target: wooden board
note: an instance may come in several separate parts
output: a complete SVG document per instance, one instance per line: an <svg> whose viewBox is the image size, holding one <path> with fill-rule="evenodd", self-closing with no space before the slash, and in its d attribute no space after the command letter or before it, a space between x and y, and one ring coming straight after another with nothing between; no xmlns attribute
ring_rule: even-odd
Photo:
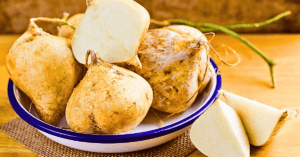
<svg viewBox="0 0 300 157"><path fill-rule="evenodd" d="M268 66L260 57L247 47L232 37L226 35L218 34L211 43L215 50L219 52L221 56L226 57L222 43L231 47L240 55L242 60L238 66L230 67L222 64L211 51L211 55L220 68L220 72L222 76L223 82L222 89L232 92L239 95L247 97L280 109L296 109L300 110L300 39L300 34L290 34L246 35L241 35L245 38L250 41L261 50L269 56L274 59L277 64L275 68L275 73L277 81L277 89L270 88L271 84ZM300 118L298 117L286 123L280 132L270 144L262 147L251 147L251 157L297 157L300 153ZM17 116L11 107L8 100L6 88L9 77L5 67L5 56L11 46L18 36L6 35L0 36L0 125L5 123ZM0 157L21 156L37 156L32 152L19 144L19 143L0 131ZM228 50L228 62L236 62L236 57ZM194 151L189 157L200 157L205 156L198 151Z"/></svg>

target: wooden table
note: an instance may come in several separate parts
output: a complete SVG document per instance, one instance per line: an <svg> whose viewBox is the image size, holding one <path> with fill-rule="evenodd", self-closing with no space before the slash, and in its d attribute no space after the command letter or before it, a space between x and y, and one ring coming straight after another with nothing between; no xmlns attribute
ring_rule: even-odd
<svg viewBox="0 0 300 157"><path fill-rule="evenodd" d="M232 37L225 35L217 35L211 45L225 58L224 51L221 45L225 44L236 50L239 54L242 60L238 66L232 67L224 65L211 53L212 57L217 63L220 68L223 81L222 89L233 92L239 95L247 97L280 109L300 109L300 34L278 34L272 35L242 35L278 63L275 69L275 73L277 81L277 88L272 90L268 67L264 61L250 49ZM251 157L296 157L300 156L300 118L298 117L287 122L272 142L266 146L260 147L251 147ZM0 125L1 125L18 116L11 107L7 97L7 83L9 77L5 67L5 56L13 43L18 37L18 35L1 35L0 38ZM21 145L16 141L0 131L0 157L19 156L36 156L34 153ZM194 151L189 157L200 157L205 156L198 151ZM233 54L229 52L228 62L234 62L236 58Z"/></svg>

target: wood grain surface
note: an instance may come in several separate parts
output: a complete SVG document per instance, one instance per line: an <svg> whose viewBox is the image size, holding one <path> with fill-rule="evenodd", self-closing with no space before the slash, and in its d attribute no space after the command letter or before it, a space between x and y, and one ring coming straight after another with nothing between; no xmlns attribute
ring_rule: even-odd
<svg viewBox="0 0 300 157"><path fill-rule="evenodd" d="M272 90L269 72L267 65L260 57L247 47L232 37L218 33L211 44L224 58L226 58L225 51L221 44L228 45L238 52L242 60L238 66L230 67L222 64L211 51L211 56L218 65L221 73L223 82L222 89L232 92L239 95L247 97L280 109L300 109L300 34L246 35L241 35L250 41L269 56L274 59L277 64L275 68L275 73L277 81L277 88ZM298 157L300 153L300 116L287 122L272 142L265 146L261 147L251 147L251 157ZM5 56L13 43L18 37L18 35L0 35L0 126L17 116L10 104L7 97L7 84L9 77L5 67ZM0 157L31 156L36 156L35 154L2 132L0 130ZM236 62L236 57L228 50L228 62ZM200 151L195 151L188 157L202 157L204 156Z"/></svg>
<svg viewBox="0 0 300 157"><path fill-rule="evenodd" d="M265 27L247 29L239 29L234 31L249 33L284 33L300 33L300 1L296 0L216 0L134 0L147 9L152 19L162 20L179 18L195 22L209 22L224 25L229 25L243 23L252 23L261 22L273 17L282 12L290 10L293 14ZM29 23L29 19L35 17L54 17L61 18L64 11L73 15L77 13L84 13L86 9L86 0L0 0L0 34L22 33L26 30ZM39 23L44 29L53 33L57 31L56 25L43 23Z"/></svg>

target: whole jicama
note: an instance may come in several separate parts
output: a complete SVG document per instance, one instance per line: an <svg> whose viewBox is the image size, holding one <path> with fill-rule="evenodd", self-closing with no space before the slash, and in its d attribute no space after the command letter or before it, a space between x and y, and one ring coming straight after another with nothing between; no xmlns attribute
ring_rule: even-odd
<svg viewBox="0 0 300 157"><path fill-rule="evenodd" d="M59 122L64 115L67 102L75 86L83 76L83 66L76 61L73 55L70 42L68 39L51 35L43 31L39 28L32 22L29 26L28 30L14 43L6 57L6 66L10 77L16 86L26 94L33 102L39 117L44 122L55 125Z"/></svg>
<svg viewBox="0 0 300 157"><path fill-rule="evenodd" d="M128 70L109 63L107 63L100 59L94 51L89 51L88 55L91 54L91 63L85 76L73 92L67 105L66 114L66 119L69 126L73 131L84 133L103 134L120 134L127 133L132 130L144 119L150 108L153 97L153 93L150 84L140 76L135 73Z"/></svg>
<svg viewBox="0 0 300 157"><path fill-rule="evenodd" d="M138 68L131 66L124 66L127 68L137 73L146 79L150 84L153 90L154 96L152 107L158 110L169 113L178 113L184 111L192 105L198 93L201 93L208 83L211 77L213 70L209 60L208 54L209 48L207 39L201 32L194 28L180 25L175 25L171 26L161 28L149 30L139 46L138 54L143 68Z"/></svg>

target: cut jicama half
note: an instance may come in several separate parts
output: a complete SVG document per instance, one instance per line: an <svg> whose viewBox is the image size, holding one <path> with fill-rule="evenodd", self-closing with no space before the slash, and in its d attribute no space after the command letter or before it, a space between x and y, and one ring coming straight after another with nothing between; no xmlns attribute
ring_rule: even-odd
<svg viewBox="0 0 300 157"><path fill-rule="evenodd" d="M285 122L291 118L287 118L292 111L280 110L272 107L240 96L224 91L221 92L227 100L227 104L233 108L237 112L241 119L248 135L250 143L255 146L261 146L272 140L272 139L278 132ZM297 113L295 110L295 117Z"/></svg>
<svg viewBox="0 0 300 157"><path fill-rule="evenodd" d="M195 121L192 126L190 132L190 137L192 142L196 147L200 151L204 154L210 157L250 157L250 146L246 132L242 123L237 113L229 106L220 100L217 100L214 104Z"/></svg>
<svg viewBox="0 0 300 157"><path fill-rule="evenodd" d="M148 11L133 0L87 0L88 7L76 30L72 40L72 47L75 58L81 63L85 65L85 58L88 50L93 50L98 53L101 59L107 62L112 63L127 62L136 66L139 66L139 61L137 54L138 47L141 41L148 29L150 22L150 17Z"/></svg>

